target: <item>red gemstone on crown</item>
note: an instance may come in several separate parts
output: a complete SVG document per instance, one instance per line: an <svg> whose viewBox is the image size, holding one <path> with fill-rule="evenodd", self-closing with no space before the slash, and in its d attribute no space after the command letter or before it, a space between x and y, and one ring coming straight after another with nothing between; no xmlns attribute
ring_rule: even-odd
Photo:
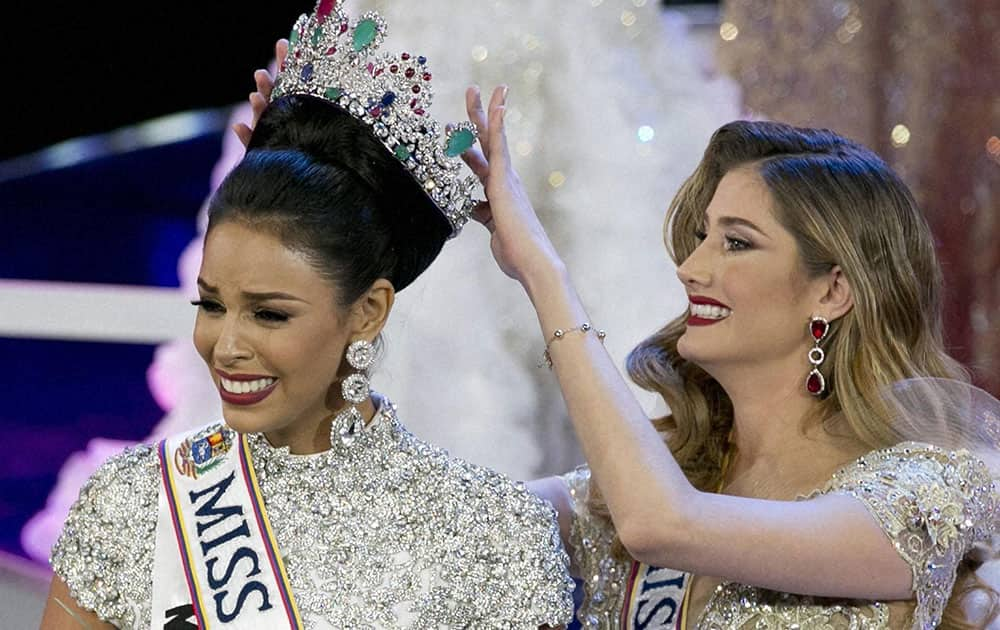
<svg viewBox="0 0 1000 630"><path fill-rule="evenodd" d="M412 88L413 93L417 94L420 93L421 89L419 85L414 85Z"/></svg>
<svg viewBox="0 0 1000 630"><path fill-rule="evenodd" d="M420 115L421 116L425 114L425 110L424 110L421 108L417 108L413 110L416 115Z"/></svg>
<svg viewBox="0 0 1000 630"><path fill-rule="evenodd" d="M369 114L374 118L378 118L382 115L382 111L381 107L376 106L369 111Z"/></svg>
<svg viewBox="0 0 1000 630"><path fill-rule="evenodd" d="M812 335L816 341L822 340L826 335L830 325L825 321L821 319L813 319L810 324L810 330Z"/></svg>
<svg viewBox="0 0 1000 630"><path fill-rule="evenodd" d="M337 49L335 46L331 46L326 52L325 54L328 56L335 54Z"/></svg>
<svg viewBox="0 0 1000 630"><path fill-rule="evenodd" d="M810 394L817 395L823 392L825 388L825 382L821 373L816 370L812 370L808 376L806 386Z"/></svg>
<svg viewBox="0 0 1000 630"><path fill-rule="evenodd" d="M340 33L342 34L347 32L348 28L349 28L347 23L343 22L340 26Z"/></svg>
<svg viewBox="0 0 1000 630"><path fill-rule="evenodd" d="M409 53L408 53L405 52L401 54L401 59L405 61L410 59L411 57Z"/></svg>
<svg viewBox="0 0 1000 630"><path fill-rule="evenodd" d="M404 74L406 78L411 78L415 75L415 70L412 68L407 68Z"/></svg>
<svg viewBox="0 0 1000 630"><path fill-rule="evenodd" d="M399 66L394 64L389 67L390 72L394 73L398 72L398 67Z"/></svg>
<svg viewBox="0 0 1000 630"><path fill-rule="evenodd" d="M417 103L417 99L415 98L410 101L409 106L412 108L416 107Z"/></svg>
<svg viewBox="0 0 1000 630"><path fill-rule="evenodd" d="M320 0L320 2L316 14L318 19L318 23L322 24L331 13L336 4L336 0Z"/></svg>
<svg viewBox="0 0 1000 630"><path fill-rule="evenodd" d="M432 77L431 73L424 73L422 78L423 78L424 81L430 81Z"/></svg>

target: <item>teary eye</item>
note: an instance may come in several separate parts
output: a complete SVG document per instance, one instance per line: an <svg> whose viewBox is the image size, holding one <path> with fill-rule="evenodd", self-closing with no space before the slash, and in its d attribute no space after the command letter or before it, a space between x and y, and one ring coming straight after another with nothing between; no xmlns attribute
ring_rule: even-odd
<svg viewBox="0 0 1000 630"><path fill-rule="evenodd" d="M208 313L221 313L225 312L225 308L219 303L212 300L201 299L190 302L191 304Z"/></svg>
<svg viewBox="0 0 1000 630"><path fill-rule="evenodd" d="M255 312L255 316L260 320L270 323L279 323L288 321L289 317L287 314L277 311L269 309L260 309Z"/></svg>

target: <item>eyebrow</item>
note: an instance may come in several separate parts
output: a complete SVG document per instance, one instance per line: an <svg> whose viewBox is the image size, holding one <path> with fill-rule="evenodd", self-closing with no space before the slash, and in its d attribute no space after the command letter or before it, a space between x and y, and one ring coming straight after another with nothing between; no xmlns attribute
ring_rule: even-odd
<svg viewBox="0 0 1000 630"><path fill-rule="evenodd" d="M755 231L768 238L770 238L767 233L751 221L742 218L729 216L723 216L718 219L717 223L723 227L740 226L747 227Z"/></svg>
<svg viewBox="0 0 1000 630"><path fill-rule="evenodd" d="M308 304L308 301L288 293L278 292L252 292L244 291L240 293L245 298L252 301L280 300L295 301L302 302ZM207 292L218 294L219 292L218 288L211 285L200 277L197 280L197 284Z"/></svg>

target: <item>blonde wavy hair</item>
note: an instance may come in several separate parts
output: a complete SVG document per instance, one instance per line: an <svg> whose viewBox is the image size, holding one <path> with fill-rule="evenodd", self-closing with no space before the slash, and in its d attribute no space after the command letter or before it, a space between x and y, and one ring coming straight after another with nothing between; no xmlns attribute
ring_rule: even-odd
<svg viewBox="0 0 1000 630"><path fill-rule="evenodd" d="M679 266L699 244L696 234L703 228L706 210L723 176L734 169L750 169L760 177L770 191L777 220L794 236L806 274L814 278L839 265L853 290L854 307L833 323L824 345L827 358L822 368L829 390L807 421L825 422L836 415L858 440L874 449L903 441L880 392L892 383L909 377L940 377L967 380L966 371L944 351L941 330L941 275L930 231L912 195L897 175L871 150L826 130L798 128L779 123L737 121L721 127L712 137L700 163L670 203L663 236L672 259ZM702 369L679 355L676 342L686 330L686 313L645 339L630 353L625 367L636 384L663 397L672 412L653 422L692 484L703 491L715 491L720 481L722 461L733 420L732 404L722 387ZM969 563L964 563L944 621L945 627L968 628L957 599L979 589ZM589 500L596 513L607 515L606 507L596 487ZM999 599L990 589L991 616ZM625 553L616 540L616 553Z"/></svg>

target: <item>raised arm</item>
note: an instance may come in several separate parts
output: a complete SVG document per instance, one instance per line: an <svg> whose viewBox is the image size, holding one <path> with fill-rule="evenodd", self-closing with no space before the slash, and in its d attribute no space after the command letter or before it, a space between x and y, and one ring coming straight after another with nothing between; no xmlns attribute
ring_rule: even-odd
<svg viewBox="0 0 1000 630"><path fill-rule="evenodd" d="M688 481L644 413L595 333L577 331L550 345L551 360L571 418L594 477L601 488L622 542L636 560L783 591L816 595L882 599L911 598L911 570L860 500L838 494L797 502L759 500L698 492ZM478 208L474 216L490 230L492 251L502 271L522 284L537 313L544 344L559 329L568 330L590 321L563 263L534 212L511 165L504 127L506 88L495 90L486 113L474 88L466 95L470 117L479 127L482 152L471 150L465 159L484 184L488 201Z"/></svg>

